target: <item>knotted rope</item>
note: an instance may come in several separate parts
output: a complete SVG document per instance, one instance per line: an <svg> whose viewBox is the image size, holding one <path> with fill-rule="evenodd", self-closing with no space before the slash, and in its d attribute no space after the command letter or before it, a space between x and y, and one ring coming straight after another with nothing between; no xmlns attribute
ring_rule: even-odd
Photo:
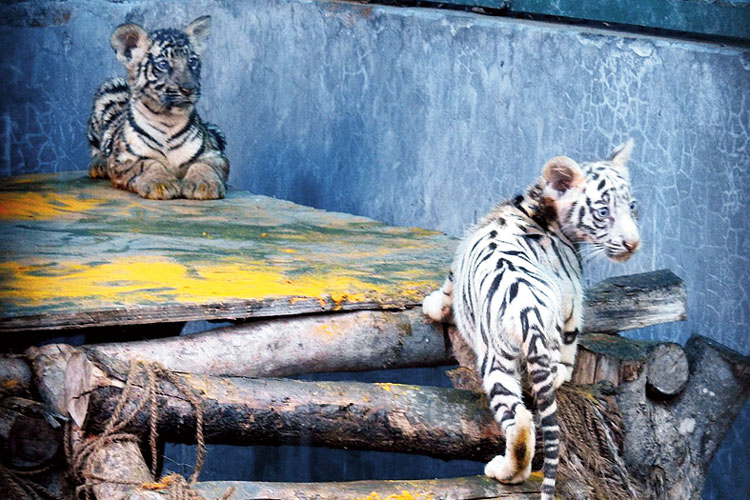
<svg viewBox="0 0 750 500"><path fill-rule="evenodd" d="M205 453L205 445L203 429L204 417L200 398L173 373L158 363L131 360L127 379L115 409L100 434L74 448L70 436L70 426L66 427L66 453L73 477L82 484L76 488L76 497L93 500L93 487L103 483L126 485L153 490L161 490L166 494L164 498L170 500L207 500L191 488L196 482L204 461ZM93 471L92 457L109 445L116 443L131 442L138 443L140 439L136 435L121 431L142 411L148 406L149 416L149 434L148 438L151 454L151 475L155 477L157 466L157 425L158 421L157 388L157 377L168 380L194 408L196 417L196 439L197 445L195 469L188 482L181 474L171 474L154 483L146 483L98 474ZM141 370L145 373L146 381L143 395L130 413L125 414L126 407L129 403ZM220 499L227 500L235 489L229 488Z"/></svg>

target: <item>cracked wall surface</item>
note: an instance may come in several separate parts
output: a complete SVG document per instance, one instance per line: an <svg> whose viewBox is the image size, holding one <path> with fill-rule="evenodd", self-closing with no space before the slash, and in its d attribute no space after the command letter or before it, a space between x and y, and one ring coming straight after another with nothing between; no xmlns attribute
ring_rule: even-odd
<svg viewBox="0 0 750 500"><path fill-rule="evenodd" d="M61 2L19 2L0 5L0 69L6 84L0 98L0 176L87 168L85 129L94 89L107 77L125 74L108 45L112 29L128 19L150 28L184 25L201 14L211 14L215 23L203 64L204 84L199 110L205 118L220 125L228 136L232 186L326 209L365 215L394 224L432 228L457 236L497 202L532 183L545 159L562 153L578 160L599 159L629 136L637 141L630 168L641 209L642 251L626 265L592 262L588 279L669 267L688 283L688 322L629 332L628 336L683 342L696 331L745 354L750 353L750 272L747 211L750 199L750 49L486 17L458 12L307 1L219 2L140 1L102 2L75 0ZM734 498L738 487L750 495L750 454L744 436L750 435L750 405L746 405L714 462L704 498Z"/></svg>

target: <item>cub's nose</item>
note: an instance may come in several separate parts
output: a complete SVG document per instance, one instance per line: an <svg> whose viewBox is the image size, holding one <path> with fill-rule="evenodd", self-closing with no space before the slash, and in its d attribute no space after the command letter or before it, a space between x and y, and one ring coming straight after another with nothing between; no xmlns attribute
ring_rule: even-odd
<svg viewBox="0 0 750 500"><path fill-rule="evenodd" d="M180 92L184 95L190 95L194 93L197 87L195 85L191 84L184 84L180 86Z"/></svg>
<svg viewBox="0 0 750 500"><path fill-rule="evenodd" d="M640 240L623 240L623 245L628 252L633 253L637 250L640 245Z"/></svg>

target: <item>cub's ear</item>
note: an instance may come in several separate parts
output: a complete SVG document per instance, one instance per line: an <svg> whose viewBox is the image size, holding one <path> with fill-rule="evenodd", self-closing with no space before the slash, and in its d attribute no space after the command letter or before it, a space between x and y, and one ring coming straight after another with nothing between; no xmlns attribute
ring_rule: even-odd
<svg viewBox="0 0 750 500"><path fill-rule="evenodd" d="M610 160L613 165L627 172L627 165L629 161L634 144L634 140L630 137L626 142L616 147L610 156Z"/></svg>
<svg viewBox="0 0 750 500"><path fill-rule="evenodd" d="M149 40L147 32L139 26L134 24L124 24L117 27L111 38L111 44L116 53L118 60L127 67L140 60L148 50Z"/></svg>
<svg viewBox="0 0 750 500"><path fill-rule="evenodd" d="M185 29L185 32L188 37L191 46L198 55L201 55L205 48L205 43L210 33L212 22L210 16L202 16L192 21Z"/></svg>
<svg viewBox="0 0 750 500"><path fill-rule="evenodd" d="M559 156L551 159L544 165L542 173L547 185L560 193L564 193L570 189L582 186L585 181L585 177L579 165L569 157Z"/></svg>

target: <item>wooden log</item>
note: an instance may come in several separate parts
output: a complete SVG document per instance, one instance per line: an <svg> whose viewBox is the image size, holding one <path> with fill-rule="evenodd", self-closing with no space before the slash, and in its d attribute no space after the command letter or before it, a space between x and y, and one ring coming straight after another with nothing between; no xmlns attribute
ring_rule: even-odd
<svg viewBox="0 0 750 500"><path fill-rule="evenodd" d="M446 343L442 325L431 323L416 309L401 311L365 311L315 315L259 321L222 328L199 334L137 342L92 345L85 348L126 362L130 359L154 361L174 371L215 375L258 376L280 377L305 373L362 370L405 367L430 366L448 363L451 359L449 347Z"/></svg>
<svg viewBox="0 0 750 500"><path fill-rule="evenodd" d="M31 395L32 381L31 369L27 361L24 357L6 355L0 357L0 397L11 396L27 397Z"/></svg>
<svg viewBox="0 0 750 500"><path fill-rule="evenodd" d="M165 498L155 491L141 490L137 485L151 483L155 480L147 467L137 442L132 441L116 441L112 442L103 442L98 446L94 450L83 464L83 477L77 478L82 482L91 481L91 492L97 500L119 499L124 500L157 500ZM74 456L87 444L87 440L82 431L74 425L71 438Z"/></svg>
<svg viewBox="0 0 750 500"><path fill-rule="evenodd" d="M686 319L687 292L683 281L669 270L651 272L608 278L587 289L585 297L584 318L585 331L602 333L623 331L671 321L682 321Z"/></svg>
<svg viewBox="0 0 750 500"><path fill-rule="evenodd" d="M442 458L461 458L488 460L505 447L502 434L480 394L452 389L391 384L369 384L350 382L308 382L292 380L239 378L178 374L179 380L199 394L203 401L205 442L237 445L306 443L313 445L419 453ZM127 370L120 362L102 357L93 362L82 354L71 358L69 380L83 380L78 386L70 388L71 414L76 422L83 422L84 430L95 434L101 432L117 405ZM159 436L173 442L194 442L196 420L192 405L168 382L159 382ZM141 410L123 431L141 435L148 426L148 411ZM129 413L143 396L145 377L141 377L124 412Z"/></svg>
<svg viewBox="0 0 750 500"><path fill-rule="evenodd" d="M267 500L308 499L325 500L384 499L421 499L440 498L458 500L486 500L493 499L516 500L538 499L541 486L541 476L535 472L530 479L519 485L503 485L485 476L444 479L397 481L364 481L325 483L281 483L222 481L197 483L195 489L206 498L217 498L230 486L235 488L235 493L229 498L246 500L261 499Z"/></svg>
<svg viewBox="0 0 750 500"><path fill-rule="evenodd" d="M34 383L42 401L62 415L67 415L67 401L65 393L66 383L65 385L67 365L70 358L77 350L72 346L65 344L50 344L40 347L30 347L25 353L28 360L31 364Z"/></svg>
<svg viewBox="0 0 750 500"><path fill-rule="evenodd" d="M260 321L223 328L200 334L137 342L94 345L86 348L123 361L134 359L155 361L174 371L220 375L253 376L287 376L313 372L350 371L449 364L464 354L454 338L452 343L446 340L445 326L428 322L417 308L404 311L368 311L306 316ZM684 320L685 297L682 281L669 271L663 271L623 277L597 285L588 296L590 322L585 330L597 332L610 327L602 318L614 309L614 303L620 298L625 301L629 319L623 321L623 328L632 328L660 322ZM655 297L661 297L661 306L654 306L650 301Z"/></svg>
<svg viewBox="0 0 750 500"><path fill-rule="evenodd" d="M651 396L654 386L665 387L662 379L655 383L651 378L656 368L642 371L634 378L620 385L616 398L626 429L623 454L626 464L633 475L644 486L643 491L648 492L647 499L674 500L699 499L708 466L732 423L750 395L750 357L740 355L704 337L695 335L689 340L685 348L690 376L684 388L671 398L660 397L656 402ZM674 383L667 386L670 391L683 384ZM673 366L669 361L673 353L669 353L667 366Z"/></svg>
<svg viewBox="0 0 750 500"><path fill-rule="evenodd" d="M62 442L62 427L47 411L44 405L38 402L18 397L6 397L0 401L0 455L8 458L8 464L15 468L38 468L44 466L55 458Z"/></svg>

